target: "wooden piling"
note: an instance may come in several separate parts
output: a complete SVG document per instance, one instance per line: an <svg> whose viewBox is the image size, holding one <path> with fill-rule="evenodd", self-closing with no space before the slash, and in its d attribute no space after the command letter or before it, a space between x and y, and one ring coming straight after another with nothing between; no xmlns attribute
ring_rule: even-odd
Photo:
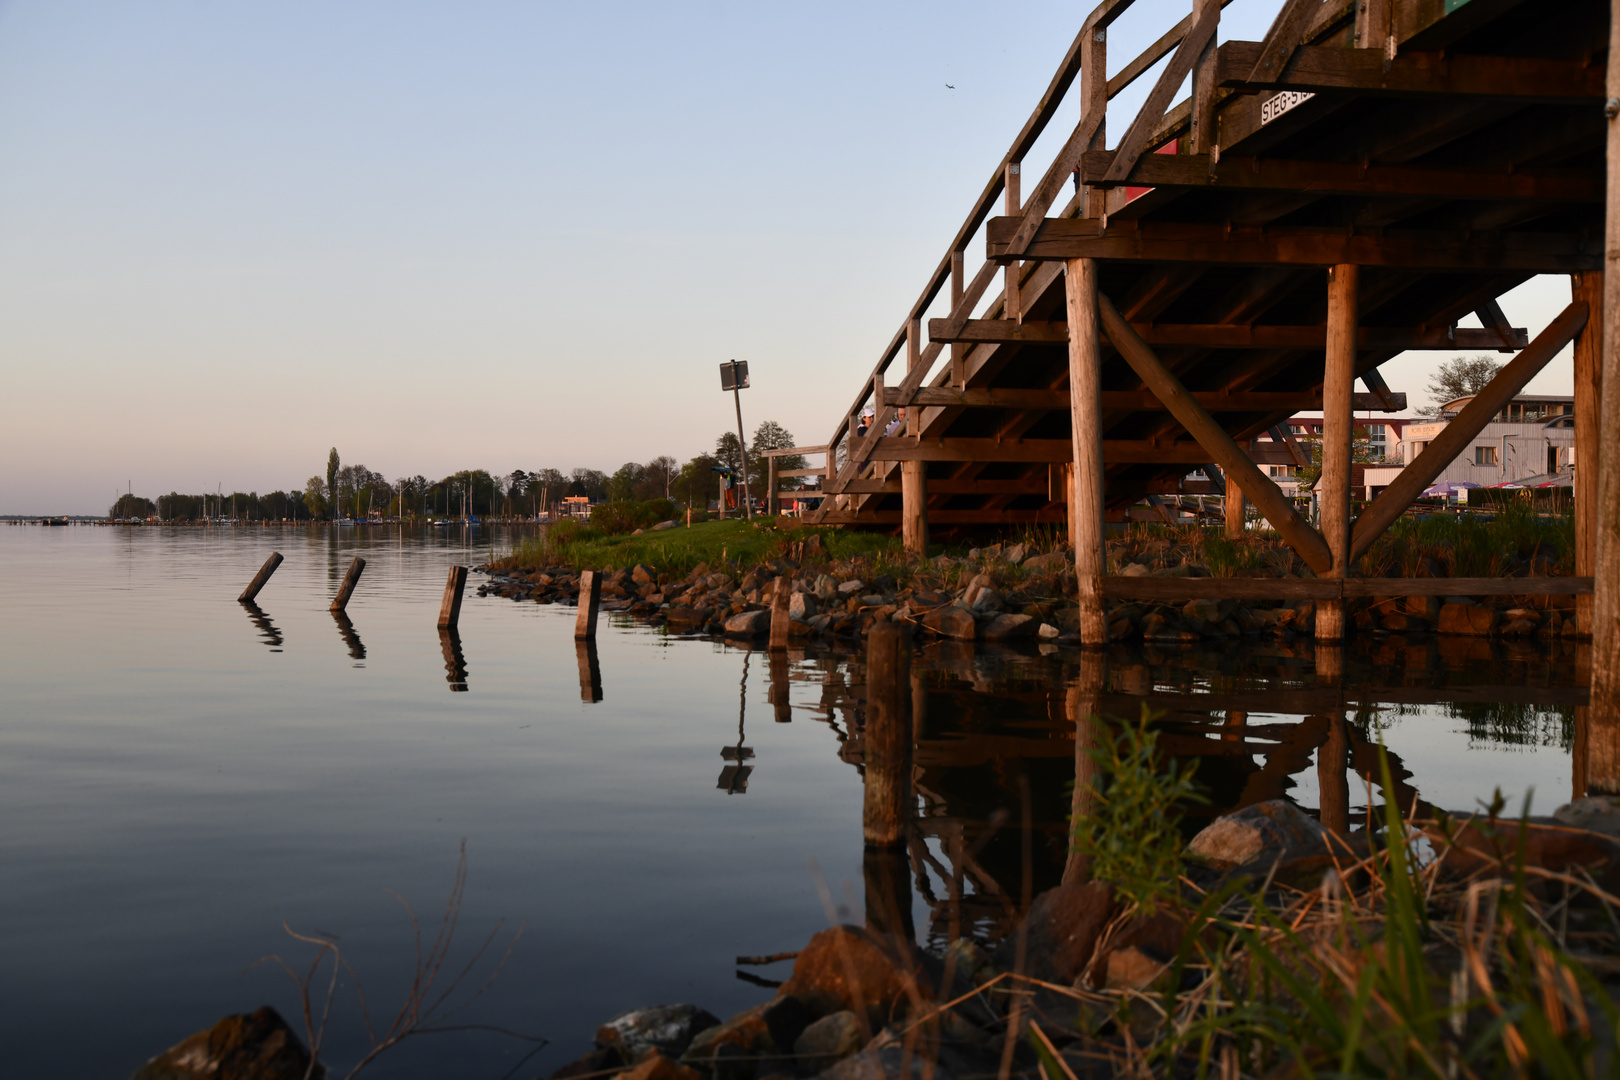
<svg viewBox="0 0 1620 1080"><path fill-rule="evenodd" d="M581 701L585 703L598 703L604 699L599 659L594 638L576 640L576 657L578 669Z"/></svg>
<svg viewBox="0 0 1620 1080"><path fill-rule="evenodd" d="M907 943L915 941L910 857L904 847L868 848L863 852L863 873L866 928L880 938L888 938Z"/></svg>
<svg viewBox="0 0 1620 1080"><path fill-rule="evenodd" d="M1245 534L1245 501L1241 488L1229 478L1227 478L1225 500L1225 536L1231 539L1241 539Z"/></svg>
<svg viewBox="0 0 1620 1080"><path fill-rule="evenodd" d="M1575 542L1574 559L1576 576L1592 576L1595 556L1596 526L1600 452L1600 416L1603 334L1604 273L1599 270L1572 274L1572 302L1584 301L1589 307L1588 321L1575 338L1573 350L1574 416L1574 485L1573 490ZM1581 638L1592 635L1592 597L1576 596L1576 631Z"/></svg>
<svg viewBox="0 0 1620 1080"><path fill-rule="evenodd" d="M928 535L926 463L921 461L907 461L901 463L903 542L904 549L921 557L927 557L929 540Z"/></svg>
<svg viewBox="0 0 1620 1080"><path fill-rule="evenodd" d="M1598 488L1595 509L1594 591L1592 613L1592 674L1588 749L1589 789L1609 793L1620 792L1620 768L1610 768L1598 775L1600 762L1616 763L1615 741L1620 735L1620 623L1620 453L1606 440L1601 443ZM1620 431L1620 319L1604 319L1599 431L1611 433ZM1606 229L1605 251L1620 252L1620 114L1607 109ZM1610 103L1620 99L1620 0L1611 0L1606 92ZM1620 275L1604 275L1604 311L1620 315Z"/></svg>
<svg viewBox="0 0 1620 1080"><path fill-rule="evenodd" d="M1317 486L1320 503L1320 530L1333 558L1327 576L1341 578L1348 576L1351 539L1350 472L1352 444L1352 392L1355 375L1359 268L1351 263L1330 267L1328 286L1327 340L1323 390L1322 470ZM1317 603L1315 618L1315 636L1318 641L1339 641L1346 635L1343 600L1330 600Z"/></svg>
<svg viewBox="0 0 1620 1080"><path fill-rule="evenodd" d="M262 589L275 571L283 561L283 556L278 552L272 552L269 557L239 597L239 602L250 603L254 601L257 595Z"/></svg>
<svg viewBox="0 0 1620 1080"><path fill-rule="evenodd" d="M450 568L443 596L437 626L442 629L455 628L458 624L463 592L468 574L467 567L457 565Z"/></svg>
<svg viewBox="0 0 1620 1080"><path fill-rule="evenodd" d="M340 585L338 592L331 605L329 610L333 612L344 612L366 564L363 558L356 556L352 561Z"/></svg>
<svg viewBox="0 0 1620 1080"><path fill-rule="evenodd" d="M580 574L575 634L575 640L594 640L601 595L601 576L599 571L585 570Z"/></svg>
<svg viewBox="0 0 1620 1080"><path fill-rule="evenodd" d="M792 581L784 575L775 580L775 590L772 597L768 649L774 653L786 650L789 644L791 625L789 610L792 592Z"/></svg>
<svg viewBox="0 0 1620 1080"><path fill-rule="evenodd" d="M1073 449L1072 522L1082 644L1097 648L1107 645L1107 624L1100 583L1106 571L1103 459L1101 433L1100 383L1101 354L1098 323L1097 266L1094 259L1069 259L1066 268L1067 313L1069 326L1069 371Z"/></svg>
<svg viewBox="0 0 1620 1080"><path fill-rule="evenodd" d="M905 845L911 814L911 783L912 747L909 666L909 647L901 625L882 621L873 625L867 638L867 716L864 735L864 777L863 834L867 847L881 848Z"/></svg>

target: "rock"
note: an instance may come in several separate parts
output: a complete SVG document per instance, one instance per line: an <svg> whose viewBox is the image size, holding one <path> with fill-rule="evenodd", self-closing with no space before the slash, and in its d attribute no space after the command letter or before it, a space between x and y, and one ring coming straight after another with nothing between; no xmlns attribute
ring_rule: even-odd
<svg viewBox="0 0 1620 1080"><path fill-rule="evenodd" d="M1055 552L1042 555L1034 555L1025 559L1022 564L1023 568L1030 571L1043 573L1060 571L1071 565L1073 560L1071 555L1063 552Z"/></svg>
<svg viewBox="0 0 1620 1080"><path fill-rule="evenodd" d="M604 1074L612 1070L621 1068L629 1064L616 1047L594 1049L574 1061L562 1066L550 1074L549 1080L569 1080L574 1077Z"/></svg>
<svg viewBox="0 0 1620 1080"><path fill-rule="evenodd" d="M631 570L631 577L634 582L639 585L644 585L653 583L655 579L654 575L650 568L642 564L638 564Z"/></svg>
<svg viewBox="0 0 1620 1080"><path fill-rule="evenodd" d="M741 636L750 637L764 635L769 631L771 613L767 610L741 612L726 619L724 625L724 631L727 636Z"/></svg>
<svg viewBox="0 0 1620 1080"><path fill-rule="evenodd" d="M982 637L988 641L1000 641L1031 636L1036 632L1036 621L1033 617L1023 614L1005 613L996 616L982 627Z"/></svg>
<svg viewBox="0 0 1620 1080"><path fill-rule="evenodd" d="M837 581L828 575L822 574L817 577L812 590L816 599L824 601L831 601L837 599Z"/></svg>
<svg viewBox="0 0 1620 1080"><path fill-rule="evenodd" d="M1042 980L1071 985L1082 975L1091 961L1097 938L1113 913L1113 889L1105 883L1091 882L1084 884L1067 884L1039 893L1031 903L1026 923L1025 969L1027 974ZM1016 935L1010 935L992 956L991 962L999 968L1012 969L1016 958Z"/></svg>
<svg viewBox="0 0 1620 1080"><path fill-rule="evenodd" d="M1152 572L1147 565L1133 561L1122 568L1120 576L1125 577L1141 577L1150 576Z"/></svg>
<svg viewBox="0 0 1620 1080"><path fill-rule="evenodd" d="M989 575L983 573L974 576L966 587L961 598L965 605L971 606L981 590L993 587L993 583Z"/></svg>
<svg viewBox="0 0 1620 1080"><path fill-rule="evenodd" d="M866 587L865 583L856 578L837 584L836 591L840 594L847 597L858 593Z"/></svg>
<svg viewBox="0 0 1620 1080"><path fill-rule="evenodd" d="M697 1070L681 1064L657 1051L652 1051L648 1057L633 1068L618 1075L617 1080L702 1080L701 1075Z"/></svg>
<svg viewBox="0 0 1620 1080"><path fill-rule="evenodd" d="M1552 813L1553 818L1565 825L1620 838L1620 796L1590 796L1577 799L1560 807Z"/></svg>
<svg viewBox="0 0 1620 1080"><path fill-rule="evenodd" d="M1438 620L1441 605L1440 598L1436 596L1409 596L1402 598L1400 610L1402 614L1423 619L1427 622L1432 623Z"/></svg>
<svg viewBox="0 0 1620 1080"><path fill-rule="evenodd" d="M1185 922L1165 911L1151 916L1137 916L1109 940L1107 953L1100 960L1105 986L1115 989L1145 989L1160 978L1181 947L1187 931Z"/></svg>
<svg viewBox="0 0 1620 1080"><path fill-rule="evenodd" d="M1024 562L1027 551L1026 545L1020 543L1007 548L1003 553L1003 558L1007 561L1015 565L1020 564Z"/></svg>
<svg viewBox="0 0 1620 1080"><path fill-rule="evenodd" d="M923 626L945 637L963 640L973 640L977 635L977 626L971 614L962 608L951 606L945 606L933 610L925 614L922 619Z"/></svg>
<svg viewBox="0 0 1620 1080"><path fill-rule="evenodd" d="M670 607L666 615L667 621L670 627L676 629L687 629L702 625L706 620L705 613L694 607L683 604L675 604Z"/></svg>
<svg viewBox="0 0 1620 1080"><path fill-rule="evenodd" d="M1400 632L1420 628L1417 618L1399 612L1393 612L1381 616L1380 625L1382 629L1393 632Z"/></svg>
<svg viewBox="0 0 1620 1080"><path fill-rule="evenodd" d="M722 572L717 572L707 575L702 581L709 590L719 590L728 587L731 582L731 578L726 574Z"/></svg>
<svg viewBox="0 0 1620 1080"><path fill-rule="evenodd" d="M981 613L992 613L1002 611L1005 607L1005 599L995 588L986 586L977 590L969 605L974 612Z"/></svg>
<svg viewBox="0 0 1620 1080"><path fill-rule="evenodd" d="M652 526L652 531L660 531L677 527L678 523L675 519L665 520Z"/></svg>
<svg viewBox="0 0 1620 1080"><path fill-rule="evenodd" d="M843 1010L821 1018L808 1025L793 1044L792 1048L802 1067L808 1072L819 1072L846 1057L859 1051L867 1040L858 1015L851 1010Z"/></svg>
<svg viewBox="0 0 1620 1080"><path fill-rule="evenodd" d="M1211 623L1216 623L1222 620L1218 604L1215 600L1203 599L1196 599L1187 603L1182 609L1183 615L1189 619L1196 619Z"/></svg>
<svg viewBox="0 0 1620 1080"><path fill-rule="evenodd" d="M1487 636L1497 624L1498 615L1495 609L1471 604L1448 602L1440 608L1437 628L1440 633L1471 636Z"/></svg>
<svg viewBox="0 0 1620 1080"><path fill-rule="evenodd" d="M801 622L807 622L817 615L816 600L809 594L801 592L792 593L789 603L789 618Z"/></svg>
<svg viewBox="0 0 1620 1080"><path fill-rule="evenodd" d="M1522 636L1534 633L1537 624L1528 620L1519 619L1505 622L1500 628L1500 632L1505 636Z"/></svg>
<svg viewBox="0 0 1620 1080"><path fill-rule="evenodd" d="M887 573L878 575L874 578L873 586L877 591L885 593L891 593L895 591L897 587L897 582L893 576Z"/></svg>
<svg viewBox="0 0 1620 1080"><path fill-rule="evenodd" d="M859 598L859 602L862 607L870 608L881 607L886 603L887 597L876 593L863 595Z"/></svg>
<svg viewBox="0 0 1620 1080"><path fill-rule="evenodd" d="M1037 635L1041 640L1054 641L1060 636L1061 632L1058 628L1049 623L1042 622L1038 627ZM1116 637L1123 636L1123 633L1116 634L1111 623L1110 628L1110 635ZM1124 624L1125 628L1129 627L1128 620Z"/></svg>
<svg viewBox="0 0 1620 1080"><path fill-rule="evenodd" d="M696 1034L721 1024L719 1018L696 1006L688 1004L675 1004L635 1010L619 1014L598 1028L594 1039L599 1048L618 1047L627 1061L634 1061L651 1051L658 1051L677 1058L687 1050Z"/></svg>
<svg viewBox="0 0 1620 1080"><path fill-rule="evenodd" d="M813 936L795 960L793 973L779 992L802 1000L811 1017L818 1019L843 1010L864 1010L869 1029L875 1031L909 1011L913 993L926 1002L933 995L922 974L923 958L914 945L899 946L892 939L882 938L864 929L847 925L824 930ZM898 955L893 949L907 947L908 953Z"/></svg>
<svg viewBox="0 0 1620 1080"><path fill-rule="evenodd" d="M1519 822L1502 819L1487 822L1477 818L1455 833L1455 847L1447 854L1450 873L1466 876L1487 867L1505 865L1510 868L1516 864L1522 844L1526 864L1555 872L1573 872L1578 866L1590 871L1600 886L1611 891L1620 886L1620 841L1604 833L1561 825L1551 826L1529 823L1521 842ZM1430 830L1431 837L1438 839L1436 831Z"/></svg>
<svg viewBox="0 0 1620 1080"><path fill-rule="evenodd" d="M1232 868L1262 861L1268 864L1281 855L1284 859L1327 854L1326 829L1286 800L1276 799L1258 803L1217 819L1194 837L1187 847L1187 855L1221 868Z"/></svg>
<svg viewBox="0 0 1620 1080"><path fill-rule="evenodd" d="M778 998L741 1012L723 1023L697 1034L682 1059L683 1063L705 1066L714 1066L731 1054L755 1059L783 1054L788 1051L812 1019L804 1002L784 989Z"/></svg>
<svg viewBox="0 0 1620 1080"><path fill-rule="evenodd" d="M209 1029L194 1034L148 1062L134 1073L132 1080L303 1080L306 1074L323 1079L326 1070L317 1063L310 1071L311 1056L293 1031L272 1007L265 1006L250 1014L230 1014Z"/></svg>
<svg viewBox="0 0 1620 1080"><path fill-rule="evenodd" d="M884 1031L871 1041L860 1053L846 1058L820 1074L819 1080L921 1080L931 1073L935 1080L954 1080L955 1075L943 1060L931 1066L924 1065L924 1055L914 1052L908 1053L902 1038L892 1031ZM995 1069L993 1060L987 1067L981 1065L979 1070L993 1075ZM941 1047L941 1059L948 1057L952 1048ZM904 1070L909 1058L909 1072Z"/></svg>
<svg viewBox="0 0 1620 1080"><path fill-rule="evenodd" d="M1532 608L1511 608L1503 612L1501 617L1505 622L1522 621L1527 621L1534 625L1539 625L1541 618L1541 614Z"/></svg>

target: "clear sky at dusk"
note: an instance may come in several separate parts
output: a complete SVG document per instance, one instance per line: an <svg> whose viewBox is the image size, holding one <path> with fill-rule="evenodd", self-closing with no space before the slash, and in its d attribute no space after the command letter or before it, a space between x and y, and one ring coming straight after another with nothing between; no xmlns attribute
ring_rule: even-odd
<svg viewBox="0 0 1620 1080"><path fill-rule="evenodd" d="M0 513L101 513L128 481L137 493L291 487L323 469L328 447L391 477L466 469L612 468L665 453L690 458L735 421L716 366L733 355L752 364L744 421L776 418L806 443L824 442L1053 72L1091 4L1031 3L688 4L28 2L0 3L0 496ZM1189 9L1185 0L1141 0L1111 36L1110 62L1120 66ZM1566 279L1543 279L1503 301L1514 322L1538 331L1569 298ZM1239 0L1223 16L1222 37L1261 38L1277 0ZM1391 362L1385 376L1419 402L1434 354ZM1078 116L1073 104L1059 114L1029 171L1041 169ZM1567 354L1530 389L1567 390ZM1148 80L1114 106L1134 109Z"/></svg>

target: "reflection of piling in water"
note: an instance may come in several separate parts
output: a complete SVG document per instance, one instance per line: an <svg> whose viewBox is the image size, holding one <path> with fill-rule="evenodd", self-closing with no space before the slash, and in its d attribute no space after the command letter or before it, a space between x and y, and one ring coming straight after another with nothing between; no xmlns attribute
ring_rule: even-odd
<svg viewBox="0 0 1620 1080"><path fill-rule="evenodd" d="M452 692L464 692L468 690L467 677L467 668L459 634L452 626L438 629L448 682Z"/></svg>
<svg viewBox="0 0 1620 1080"><path fill-rule="evenodd" d="M775 722L783 723L791 722L790 688L790 660L785 652L774 650L769 654L769 679L768 702L773 706Z"/></svg>
<svg viewBox="0 0 1620 1080"><path fill-rule="evenodd" d="M332 614L343 640L347 646L350 657L356 660L363 660L366 656L365 649L356 631L352 622L343 611L333 611Z"/></svg>
<svg viewBox="0 0 1620 1080"><path fill-rule="evenodd" d="M578 608L574 635L576 640L594 640L601 594L601 575L598 571L585 570L580 575L578 594Z"/></svg>
<svg viewBox="0 0 1620 1080"><path fill-rule="evenodd" d="M875 848L867 847L863 854L863 872L865 915L867 927L879 935L892 935L901 941L910 942L915 940L915 928L912 908L911 859L904 847Z"/></svg>
<svg viewBox="0 0 1620 1080"><path fill-rule="evenodd" d="M242 600L241 604L247 612L252 623L260 630L266 643L273 649L279 649L283 643L283 637L264 611L255 603L250 600Z"/></svg>
<svg viewBox="0 0 1620 1080"><path fill-rule="evenodd" d="M891 847L904 844L911 811L911 780L912 748L909 661L909 645L898 623L875 623L868 635L863 830L867 847Z"/></svg>
<svg viewBox="0 0 1620 1080"><path fill-rule="evenodd" d="M790 579L784 575L774 580L775 591L772 600L768 647L773 654L786 650L789 643L791 624L789 609L792 591Z"/></svg>
<svg viewBox="0 0 1620 1080"><path fill-rule="evenodd" d="M1344 671L1344 645L1339 641L1324 642L1319 640L1316 644L1314 652L1317 683L1324 685L1337 685L1342 682Z"/></svg>
<svg viewBox="0 0 1620 1080"><path fill-rule="evenodd" d="M591 640L576 641L576 655L578 668L581 701L587 703L596 703L603 700L603 691L599 661L595 641Z"/></svg>
<svg viewBox="0 0 1620 1080"><path fill-rule="evenodd" d="M1074 850L1074 832L1082 827L1096 800L1095 782L1099 771L1090 751L1106 736L1101 719L1102 697L1106 679L1106 653L1085 649L1080 656L1078 673L1066 696L1067 710L1075 729L1074 768L1075 772L1070 821L1069 851L1062 877L1063 884L1080 884L1089 880L1089 860Z"/></svg>
<svg viewBox="0 0 1620 1080"><path fill-rule="evenodd" d="M283 556L278 552L273 552L239 597L239 601L251 604L283 560Z"/></svg>
<svg viewBox="0 0 1620 1080"><path fill-rule="evenodd" d="M1350 819L1348 770L1350 765L1350 740L1347 722L1342 712L1326 716L1329 726L1328 737L1318 749L1318 777L1320 822L1327 830L1347 838L1350 832Z"/></svg>
<svg viewBox="0 0 1620 1080"><path fill-rule="evenodd" d="M441 629L453 629L457 627L463 594L468 574L467 567L458 565L450 567L443 596L437 625Z"/></svg>
<svg viewBox="0 0 1620 1080"><path fill-rule="evenodd" d="M363 558L356 556L352 561L340 585L338 592L329 609L335 613L344 611L351 596L356 587L366 564Z"/></svg>

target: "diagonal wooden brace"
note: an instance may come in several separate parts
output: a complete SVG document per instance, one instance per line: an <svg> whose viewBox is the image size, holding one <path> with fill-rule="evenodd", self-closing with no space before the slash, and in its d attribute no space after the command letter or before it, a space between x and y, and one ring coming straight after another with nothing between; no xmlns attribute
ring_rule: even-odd
<svg viewBox="0 0 1620 1080"><path fill-rule="evenodd" d="M1290 0L1277 15L1262 44L1261 53L1249 77L1250 82L1273 82L1286 67L1289 59L1303 42L1303 37L1316 16L1321 15L1321 0Z"/></svg>
<svg viewBox="0 0 1620 1080"><path fill-rule="evenodd" d="M1398 476L1357 518L1352 535L1350 562L1357 561L1420 494L1442 473L1516 394L1581 331L1590 316L1587 303L1572 302L1554 321L1492 379Z"/></svg>
<svg viewBox="0 0 1620 1080"><path fill-rule="evenodd" d="M1215 35L1219 21L1221 5L1217 0L1204 0L1199 7L1196 21L1181 43L1116 149L1114 159L1104 180L1119 181L1127 177L1146 147L1149 139L1157 129L1175 93L1191 71L1195 62Z"/></svg>
<svg viewBox="0 0 1620 1080"><path fill-rule="evenodd" d="M1284 538L1316 573L1325 574L1332 566L1332 555L1323 537L1302 518L1279 488L1191 395L1122 316L1106 295L1098 294L1099 312L1104 331L1118 352L1166 408L1237 485Z"/></svg>

